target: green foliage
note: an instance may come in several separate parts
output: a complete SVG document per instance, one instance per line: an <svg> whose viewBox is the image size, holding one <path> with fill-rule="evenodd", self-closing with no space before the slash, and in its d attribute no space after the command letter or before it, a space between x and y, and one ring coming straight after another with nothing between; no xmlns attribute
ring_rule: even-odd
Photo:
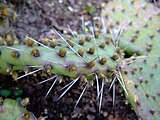
<svg viewBox="0 0 160 120"><path fill-rule="evenodd" d="M85 8L90 15L93 15L96 11L96 7L92 6L86 6L86 8Z"/></svg>
<svg viewBox="0 0 160 120"><path fill-rule="evenodd" d="M15 96L20 96L23 92L23 90L21 89L17 89L13 91L13 92Z"/></svg>
<svg viewBox="0 0 160 120"><path fill-rule="evenodd" d="M2 89L4 90L0 90L0 95L4 97L7 97L11 95L11 91L6 89Z"/></svg>
<svg viewBox="0 0 160 120"><path fill-rule="evenodd" d="M3 97L8 97L12 95L13 97L13 95L17 97L18 96L22 95L23 91L22 89L10 90L6 89L2 89L1 91L0 89L0 95Z"/></svg>

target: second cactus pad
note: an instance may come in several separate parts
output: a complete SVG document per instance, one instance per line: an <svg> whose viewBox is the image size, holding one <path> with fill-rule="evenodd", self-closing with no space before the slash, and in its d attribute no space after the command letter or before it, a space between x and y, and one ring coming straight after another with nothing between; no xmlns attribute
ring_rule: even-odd
<svg viewBox="0 0 160 120"><path fill-rule="evenodd" d="M155 55L159 54L160 55L158 51L159 51L160 47L159 43L160 33L160 10L153 5L142 0L130 0L132 1L126 0L115 0L111 2L110 1L106 8L102 11L102 16L106 16L106 22L108 26L109 29L115 29L120 26L124 33L120 36L119 41L119 45L123 48L124 48L127 53L130 54L136 53L146 55L150 54Z"/></svg>
<svg viewBox="0 0 160 120"><path fill-rule="evenodd" d="M160 117L160 102L159 104L160 98L160 93L159 89L160 83L160 73L159 75L160 67L160 57L148 57L144 58L138 59L134 61L130 65L126 66L127 70L127 74L124 75L126 88L129 94L127 97L139 117L145 120L158 120Z"/></svg>
<svg viewBox="0 0 160 120"><path fill-rule="evenodd" d="M0 119L3 120L37 120L34 115L30 112L29 112L21 105L16 100L10 99L4 99L6 100L2 101L1 100L2 104L0 104Z"/></svg>
<svg viewBox="0 0 160 120"><path fill-rule="evenodd" d="M160 103L159 105L160 97L159 91L160 81L160 73L159 75L160 67L160 52L159 54L160 46L159 44L160 40L160 13L159 9L155 6L142 0L130 0L132 1L126 0L115 0L110 2L106 7L102 13L102 15L106 17L106 21L110 32L116 31L118 27L119 28L124 31L118 39L119 47L125 50L126 56L127 57L129 56L131 58L126 58L124 61L126 61L126 66L122 65L125 70L123 70L124 74L123 75L127 91L128 91L128 95L126 95L127 99L129 100L138 116L142 119L147 120L158 120L160 117ZM132 56L135 54L140 56Z"/></svg>

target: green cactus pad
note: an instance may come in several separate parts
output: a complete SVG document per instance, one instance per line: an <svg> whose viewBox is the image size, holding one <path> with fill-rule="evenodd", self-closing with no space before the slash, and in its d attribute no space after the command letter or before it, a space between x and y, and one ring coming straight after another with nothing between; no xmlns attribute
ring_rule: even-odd
<svg viewBox="0 0 160 120"><path fill-rule="evenodd" d="M159 89L160 81L159 83L160 77L159 71L160 69L160 52L159 54L160 46L159 44L160 40L160 11L153 5L142 0L130 0L132 1L124 0L114 0L109 3L102 12L102 16L105 16L108 27L111 32L115 31L120 28L124 31L119 37L118 42L119 40L119 47L125 50L126 55L132 57L124 60L128 60L127 63L128 65L124 67L127 71L123 70L124 73L123 76L125 78L125 82L126 88L129 94L130 95L126 95L127 99L129 100L135 111L140 118L144 120L159 120L160 116L160 103L159 105L160 98ZM138 59L134 58L133 54L141 55Z"/></svg>
<svg viewBox="0 0 160 120"><path fill-rule="evenodd" d="M108 32L105 35L100 32L101 30L91 30L91 33L86 31L81 34L76 34L72 37L67 35L61 35L54 31L59 37L54 38L50 38L39 40L42 43L39 43L35 40L31 38L26 38L23 43L16 43L10 35L5 38L5 42L2 38L0 41L1 46L0 47L0 72L12 74L16 79L17 75L15 72L20 70L25 71L29 69L33 71L38 71L43 70L49 73L59 75L63 75L76 78L73 82L73 85L81 74L87 76L100 73L104 74L102 76L112 80L113 76L118 79L121 77L119 69L122 68L125 86L123 83L123 79L119 80L120 84L128 95L126 96L132 105L137 114L141 118L150 120L159 118L160 109L159 102L160 98L158 89L160 77L158 73L159 69L159 59L160 55L159 53L160 47L159 43L160 33L160 13L158 9L150 4L148 4L142 0L118 0L120 1L115 0L108 3L103 13L102 11L102 16L106 16L107 31L102 30L104 33ZM120 49L124 49L127 56L131 56L136 53L137 55L141 55L145 58L135 59L135 61L126 61L129 59L123 59L124 55L123 50ZM118 39L114 39L121 30L123 30ZM126 63L130 65L124 67L122 63ZM103 92L98 91L98 94L103 94ZM60 98L64 95L66 91L59 97ZM118 33L113 35L113 32ZM117 41L118 40L118 47L117 45ZM67 88L69 89L72 85Z"/></svg>
<svg viewBox="0 0 160 120"><path fill-rule="evenodd" d="M109 2L109 3L102 12L102 16L106 16L107 20L106 21L107 25L108 23L108 27L110 30L112 25L112 30L116 29L120 26L123 31L123 32L119 39L119 46L124 49L125 49L126 53L130 54L131 56L134 52L135 53L146 55L150 54L155 55L155 56L160 55L159 52L160 47L159 43L160 33L160 10L151 4L146 2L142 0L133 0L129 1L125 0L114 0L113 2Z"/></svg>
<svg viewBox="0 0 160 120"><path fill-rule="evenodd" d="M126 88L129 94L127 97L138 116L144 120L159 120L160 116L160 93L159 88L160 84L159 79L160 81L160 73L159 75L160 67L160 57L146 57L148 58L138 59L134 61L134 62L127 66L128 70L127 69L127 74L124 75Z"/></svg>
<svg viewBox="0 0 160 120"><path fill-rule="evenodd" d="M15 100L11 99L6 99L2 102L4 103L0 106L0 119L3 120L37 120L32 113L29 112L23 107Z"/></svg>
<svg viewBox="0 0 160 120"><path fill-rule="evenodd" d="M7 72L12 73L13 71L20 70L24 70L25 67L34 66L39 66L44 70L49 68L52 70L50 70L52 74L65 75L72 77L76 77L83 74L84 75L88 75L93 73L100 72L104 74L105 75L108 70L116 69L117 65L117 64L116 60L120 58L120 56L117 52L117 48L110 41L110 44L106 44L107 38L104 37L99 35L99 37L95 38L90 34L91 35L81 35L77 36L77 39L71 38L73 37L67 38L68 37L64 38L57 39L54 47L52 47L55 40L46 41L43 40L40 46L36 44L36 42L30 38L28 38L27 45L21 44L17 45L12 42L7 46L7 45L1 45L0 48L0 53L1 51L0 58L1 62L0 67L0 72L4 73ZM49 45L44 45L45 43L45 42ZM8 45L9 41L8 39L8 43L6 42Z"/></svg>

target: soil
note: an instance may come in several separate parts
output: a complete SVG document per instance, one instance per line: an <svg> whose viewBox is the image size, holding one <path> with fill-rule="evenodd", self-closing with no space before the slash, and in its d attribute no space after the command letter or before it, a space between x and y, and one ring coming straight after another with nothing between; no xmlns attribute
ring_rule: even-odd
<svg viewBox="0 0 160 120"><path fill-rule="evenodd" d="M35 76L27 76L26 78L22 79L21 79L17 82L14 81L11 76L5 76L1 75L0 78L1 89L9 89L13 91L13 90L17 89L21 89L25 92L19 97L24 98L29 97L30 101L29 105L27 105L27 109L33 113L37 118L41 116L42 117L47 117L47 119L45 120L77 120L75 119L82 120L137 120L137 117L126 99L125 98L124 94L119 87L119 85L116 85L116 96L114 105L113 107L112 91L107 90L109 89L110 84L106 83L105 82L103 99L101 111L99 113L99 104L97 100L96 99L97 95L96 90L96 85L90 86L89 85L85 93L76 108L74 108L75 105L81 93L84 88L80 82L73 86L73 88L67 92L63 98L58 101L57 100L58 98L62 93L61 89L71 81L68 77L64 77L62 82L61 83L57 83L54 87L50 92L50 93L45 100L45 96L47 92L51 86L54 81L54 80L48 82L40 85L35 85L38 83L43 80L47 79L49 77L41 77L40 73ZM17 96L11 96L9 98L17 99Z"/></svg>
<svg viewBox="0 0 160 120"><path fill-rule="evenodd" d="M81 17L83 16L85 20L92 20L96 17L100 15L101 7L101 1L96 1L88 0L86 3L85 0L55 0L57 1L51 0L44 0L46 1L40 0L32 0L22 1L17 0L17 2L13 1L13 3L16 7L16 12L18 16L16 20L13 25L13 29L15 29L15 32L18 38L22 39L26 36L30 36L35 38L37 39L42 33L46 32L53 27L61 31L66 30L67 30L68 26L70 26L72 30L77 30L80 28L81 24ZM93 9L91 13L89 14L90 9ZM95 9L97 10L95 12L94 8Z"/></svg>
<svg viewBox="0 0 160 120"><path fill-rule="evenodd" d="M110 83L105 83L102 107L101 111L98 110L99 104L96 99L97 94L96 91L96 85L90 86L87 89L81 100L76 108L74 108L76 102L84 87L81 88L82 83L76 83L70 91L66 93L64 97L57 102L57 98L61 95L62 91L59 90L66 85L71 80L67 77L64 77L62 83L56 83L55 87L51 91L45 100L44 98L48 90L52 86L53 81L48 82L40 85L36 85L37 83L50 77L41 76L39 73L35 75L31 75L19 80L18 82L13 81L12 77L8 76L0 75L0 89L8 89L13 90L17 88L24 90L24 92L21 96L22 98L29 97L30 99L30 103L26 108L33 113L37 118L42 117L47 117L46 120L82 120L136 120L138 119L134 111L133 111L125 98L124 94L119 87L119 85L116 85L116 92L115 105L113 106L112 94L112 90L110 91L108 90ZM29 0L25 1L21 0L9 0L15 6L15 10L18 16L16 20L11 27L14 31L18 39L22 39L26 36L30 36L37 39L44 33L48 31L53 27L61 31L65 30L69 25L72 29L77 30L81 25L80 15L86 19L92 21L96 16L100 16L101 6L104 2L107 3L107 0L96 0L98 1L88 0L86 3L85 0L44 0ZM93 13L89 13L85 8L89 6L97 10ZM10 96L10 98L16 98L16 96Z"/></svg>

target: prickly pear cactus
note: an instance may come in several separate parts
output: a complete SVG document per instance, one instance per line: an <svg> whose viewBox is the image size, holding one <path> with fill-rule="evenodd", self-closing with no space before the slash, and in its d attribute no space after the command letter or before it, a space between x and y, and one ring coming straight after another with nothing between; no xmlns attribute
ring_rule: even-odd
<svg viewBox="0 0 160 120"><path fill-rule="evenodd" d="M72 37L68 38L63 37L60 35L61 38L57 39L53 38L49 40L42 40L42 43L40 43L35 40L31 38L27 38L25 39L25 43L17 43L19 44L14 43L12 38L8 36L7 36L5 40L6 41L2 40L3 41L0 47L0 53L1 51L0 58L1 62L0 67L0 72L4 72L3 73L7 72L12 73L17 70L24 70L25 67L31 68L33 66L37 66L38 69L50 71L52 74L65 75L72 77L76 77L83 74L84 75L88 75L93 73L100 72L106 75L106 71L109 70L115 69L117 65L116 60L120 58L120 56L117 52L117 51L116 47L111 43L113 42L108 42L109 39L101 37L100 35L95 37L94 38L91 34L89 35L79 35L76 39Z"/></svg>
<svg viewBox="0 0 160 120"><path fill-rule="evenodd" d="M148 58L140 59L139 59L130 64L131 65L125 66L129 69L127 69L127 73L123 76L125 80L124 80L126 87L127 90L129 94L129 96L127 96L128 99L132 105L138 116L144 120L159 120L160 116L160 93L159 88L160 84L159 79L160 81L160 76L159 72L160 68L160 57L146 57Z"/></svg>
<svg viewBox="0 0 160 120"><path fill-rule="evenodd" d="M131 1L127 0L117 0L109 2L102 15L107 17L107 28L102 19L102 26L97 28L102 28L102 30L98 29L91 29L89 33L85 31L80 34L76 34L71 31L72 36L62 35L54 29L50 31L55 35L46 39L36 40L29 37L25 38L23 43L17 41L9 34L4 38L0 38L0 72L12 74L16 81L24 77L39 71L44 71L50 74L54 74L54 76L39 83L40 84L54 78L56 78L51 87L52 88L57 80L58 77L62 75L68 76L74 78L69 84L64 87L66 89L59 98L60 98L79 80L85 80L86 85L76 104L77 105L87 87L89 78L93 75L91 81L96 81L97 85L97 96L100 100L100 105L99 109L100 111L102 101L104 82L111 82L110 88L114 85L116 80L120 83L133 107L138 115L143 119L159 119L159 113L158 108L160 108L158 103L159 97L158 88L159 83L155 85L155 82L158 82L159 75L157 74L159 67L157 59L159 56L158 50L160 46L158 45L160 36L159 33L159 12L150 4L145 3L144 1L134 0ZM146 96L157 96L158 98L151 102L149 101L144 102ZM139 85L137 79L141 76L144 80L144 84ZM22 76L18 76L17 71L24 70L26 74ZM133 57L129 58L124 58L124 54ZM152 115L151 115L146 118L149 110ZM142 64L142 60L147 61L146 64ZM149 80L147 74L151 74L151 78ZM142 56L132 56L134 53ZM154 91L149 90L154 86L155 87ZM153 67L154 64L152 60L155 60L156 65ZM145 87L146 79L148 84ZM49 89L46 96L47 96L51 89ZM143 112L139 113L141 109ZM139 103L142 107L138 106ZM59 37L55 37L56 34ZM125 53L123 51L124 48ZM102 85L98 84L102 83Z"/></svg>
<svg viewBox="0 0 160 120"><path fill-rule="evenodd" d="M111 33L117 30L117 28L123 29L123 32L121 36L119 36L118 42L120 48L124 49L127 56L131 56L130 58L126 58L123 62L125 61L125 66L121 65L123 73L124 82L126 86L127 91L129 95L126 96L129 101L137 114L141 119L146 120L160 120L160 93L159 95L160 75L159 73L160 69L160 52L159 54L160 46L159 44L160 40L160 11L156 7L141 0L130 0L132 1L124 0L114 0L107 5L102 13L103 16L106 16L106 22ZM140 56L132 56L134 53Z"/></svg>
<svg viewBox="0 0 160 120"><path fill-rule="evenodd" d="M6 74L11 74L16 81L22 78L27 76L41 71L42 75L53 75L52 77L41 82L36 84L41 84L50 80L55 79L51 87L48 91L45 97L45 99L57 81L59 81L61 76L68 76L73 79L70 83L64 86L65 89L58 99L62 98L65 94L78 80L84 83L85 86L84 89L79 97L75 106L77 105L88 86L93 85L95 81L97 85L97 97L99 101L99 112L101 109L103 92L104 88L104 83L107 82L112 81L112 76L117 76L118 66L118 61L122 59L124 55L122 51L112 42L112 38L107 36L103 35L99 29L95 29L95 31L92 27L90 31L82 34L75 34L71 31L72 36L68 35L62 35L55 30L51 30L52 35L48 38L42 39L38 41L28 37L24 38L24 43L19 42L13 39L13 37L9 33L5 38L1 38L0 55L0 72ZM22 76L18 76L18 71L23 71L26 73ZM56 38L55 34L59 35ZM123 85L122 84L121 80L118 81ZM125 89L124 84L123 87ZM99 84L102 83L102 85Z"/></svg>
<svg viewBox="0 0 160 120"><path fill-rule="evenodd" d="M106 19L106 23L111 31L119 27L123 30L124 33L120 36L119 41L119 45L123 48L124 48L127 53L130 54L136 53L139 54L152 55L150 54L158 55L158 52L160 48L159 44L160 32L160 10L151 4L144 2L146 1L140 0L130 0L132 1L126 0L121 0L117 1L115 0L112 2L108 2L110 3L106 6L104 11L102 11L102 16L105 16L107 20Z"/></svg>
<svg viewBox="0 0 160 120"><path fill-rule="evenodd" d="M4 101L0 101L3 103L0 105L0 119L3 120L37 120L34 115L30 112L29 112L22 106L16 101L12 99L5 99Z"/></svg>

